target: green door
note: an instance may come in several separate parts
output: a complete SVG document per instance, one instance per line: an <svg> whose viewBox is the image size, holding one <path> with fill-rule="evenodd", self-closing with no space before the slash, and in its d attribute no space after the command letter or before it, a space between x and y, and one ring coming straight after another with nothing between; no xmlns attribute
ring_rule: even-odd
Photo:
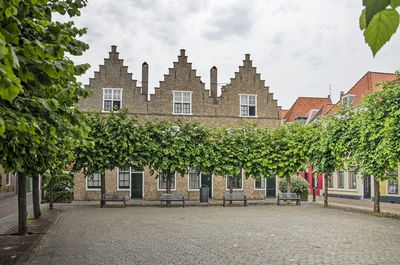
<svg viewBox="0 0 400 265"><path fill-rule="evenodd" d="M142 199L143 197L143 173L141 172L132 172L131 175L131 198L134 199Z"/></svg>
<svg viewBox="0 0 400 265"><path fill-rule="evenodd" d="M276 178L274 177L270 177L266 179L267 184L266 191L266 197L276 197Z"/></svg>
<svg viewBox="0 0 400 265"><path fill-rule="evenodd" d="M212 198L212 177L211 175L201 174L201 185L203 186L207 186L209 189L209 198Z"/></svg>

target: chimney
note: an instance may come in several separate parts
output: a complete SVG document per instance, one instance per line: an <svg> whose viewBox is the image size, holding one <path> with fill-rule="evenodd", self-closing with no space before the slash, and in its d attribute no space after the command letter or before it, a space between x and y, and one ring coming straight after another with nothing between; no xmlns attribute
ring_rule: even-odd
<svg viewBox="0 0 400 265"><path fill-rule="evenodd" d="M341 100L345 93L343 92L345 91L341 91L340 94L340 100Z"/></svg>
<svg viewBox="0 0 400 265"><path fill-rule="evenodd" d="M112 45L111 48L111 52L109 52L109 58L112 60L118 60L119 54L117 51L117 47L116 45Z"/></svg>
<svg viewBox="0 0 400 265"><path fill-rule="evenodd" d="M148 99L148 65L145 61L142 65L142 94L146 95L146 102Z"/></svg>
<svg viewBox="0 0 400 265"><path fill-rule="evenodd" d="M329 103L332 103L331 99L331 95L329 94L327 98L328 98Z"/></svg>
<svg viewBox="0 0 400 265"><path fill-rule="evenodd" d="M210 87L211 97L214 99L214 103L218 102L217 101L217 69L214 65L210 70Z"/></svg>

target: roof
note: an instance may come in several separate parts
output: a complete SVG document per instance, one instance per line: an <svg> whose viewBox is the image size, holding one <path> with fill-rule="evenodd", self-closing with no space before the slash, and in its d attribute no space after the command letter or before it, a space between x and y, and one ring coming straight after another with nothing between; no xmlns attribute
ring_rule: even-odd
<svg viewBox="0 0 400 265"><path fill-rule="evenodd" d="M312 122L319 119L319 117L324 116L332 109L335 104L328 103L328 104L323 105L319 111L314 113L310 119L310 122Z"/></svg>
<svg viewBox="0 0 400 265"><path fill-rule="evenodd" d="M288 111L289 110L286 110L282 109L281 112L281 118L283 118L286 114Z"/></svg>
<svg viewBox="0 0 400 265"><path fill-rule="evenodd" d="M352 95L356 96L353 102L352 101L352 106L356 106L362 102L362 98L367 95L377 91L379 88L379 86L373 86L377 83L388 80L389 81L397 81L396 74L390 73L384 73L374 72L368 71L347 93L342 96ZM333 107L332 107L330 111L326 112L329 114L334 113L340 109L341 101L342 97Z"/></svg>
<svg viewBox="0 0 400 265"><path fill-rule="evenodd" d="M286 122L293 122L295 121L295 117L299 116L303 116L303 117L307 116L311 109L319 109L326 104L330 104L331 102L330 98L306 97L298 97L296 101L282 118L283 120L284 118Z"/></svg>

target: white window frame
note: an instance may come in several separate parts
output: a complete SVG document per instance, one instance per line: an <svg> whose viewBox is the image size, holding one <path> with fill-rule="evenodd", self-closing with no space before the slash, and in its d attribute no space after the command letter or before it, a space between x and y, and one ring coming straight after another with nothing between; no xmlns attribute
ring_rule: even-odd
<svg viewBox="0 0 400 265"><path fill-rule="evenodd" d="M338 170L336 176L337 174L337 179L336 184L337 186L336 187L337 189L341 189L341 190L345 189L345 183L344 172L346 172L342 170ZM343 176L342 187L339 187L339 179L340 175L339 177L339 172L343 172Z"/></svg>
<svg viewBox="0 0 400 265"><path fill-rule="evenodd" d="M264 188L256 188L256 178L254 178L254 190L266 190L266 178L264 176L260 176L261 178L261 182L263 178L264 180Z"/></svg>
<svg viewBox="0 0 400 265"><path fill-rule="evenodd" d="M120 174L121 168L117 168L117 190L120 191L126 191L131 190L131 175L132 171L130 166L129 169L126 171L123 172L129 172L129 188L120 188Z"/></svg>
<svg viewBox="0 0 400 265"><path fill-rule="evenodd" d="M240 104L239 111L239 116L242 117L257 118L258 116L258 109L257 105L258 101L258 95L256 94L239 94L239 100ZM255 114L254 116L250 116L249 110L249 106L255 106ZM242 110L241 112L242 106L247 106L248 110L248 115L242 115ZM249 102L249 96L255 96L255 105L250 105ZM242 101L242 96L247 96L247 104L243 104Z"/></svg>
<svg viewBox="0 0 400 265"><path fill-rule="evenodd" d="M233 188L232 190L243 191L244 185L243 173L243 169L241 170L241 174L242 182L241 180L242 185L240 186L243 186L239 189L237 188ZM229 176L226 176L226 189L227 191L231 189L228 188L228 180Z"/></svg>
<svg viewBox="0 0 400 265"><path fill-rule="evenodd" d="M88 178L90 177L86 177L86 190L89 191L101 191L101 188L89 188L88 185ZM101 184L101 174L97 172L98 173L93 173L95 174L99 174L100 178L100 186Z"/></svg>
<svg viewBox="0 0 400 265"><path fill-rule="evenodd" d="M348 189L351 190L357 190L358 182L357 183L358 176L355 174L354 173L355 173L354 168L353 170L349 170L347 173L348 177ZM355 188L351 187L350 178L350 172L352 172L353 174L354 179L355 177L356 186Z"/></svg>
<svg viewBox="0 0 400 265"><path fill-rule="evenodd" d="M111 112L109 110L105 110L105 100L111 100L109 99L105 99L105 90L112 90L112 94L111 105L113 109L113 102L116 101L120 101L120 105L119 109L123 108L122 107L123 89L124 88L102 88L103 92L102 101L102 111L103 113L107 113ZM113 98L115 89L120 91L120 99L118 100L114 100Z"/></svg>
<svg viewBox="0 0 400 265"><path fill-rule="evenodd" d="M168 189L160 189L160 179L162 178L158 177L157 178L157 190L160 191L165 191ZM171 191L176 191L176 172L174 174L174 186L175 186L172 190L171 188ZM158 171L157 174L159 174L162 172Z"/></svg>
<svg viewBox="0 0 400 265"><path fill-rule="evenodd" d="M343 106L346 107L351 106L354 101L356 97L357 96L352 94L348 94L343 96L341 101ZM344 102L346 99L346 104L344 104ZM350 101L351 99L351 103Z"/></svg>
<svg viewBox="0 0 400 265"><path fill-rule="evenodd" d="M398 170L400 169L396 169L397 171L396 170L397 175L396 173L397 177L397 189L398 193L396 194L391 194L388 192L389 188L389 181L391 180L387 180L386 183L386 194L387 196L391 196L398 197L400 195L399 186L400 182L399 184L399 177Z"/></svg>
<svg viewBox="0 0 400 265"><path fill-rule="evenodd" d="M189 171L187 175L188 175L188 191L199 191L201 187L202 183L201 182L202 172L197 172L199 176L199 188L190 188L190 168Z"/></svg>
<svg viewBox="0 0 400 265"><path fill-rule="evenodd" d="M6 173L5 179L6 177L5 181L6 179L6 186L10 186L11 184L11 177L14 176L10 173Z"/></svg>
<svg viewBox="0 0 400 265"><path fill-rule="evenodd" d="M178 91L174 90L172 91L173 95L172 113L174 115L192 115L192 97L193 91ZM183 93L189 93L190 97L190 103L189 101L190 109L190 113L183 113L183 103L189 103L183 101ZM180 113L175 113L175 103L179 103L182 104L182 112ZM182 93L182 97L181 101L176 101L175 98L175 93Z"/></svg>

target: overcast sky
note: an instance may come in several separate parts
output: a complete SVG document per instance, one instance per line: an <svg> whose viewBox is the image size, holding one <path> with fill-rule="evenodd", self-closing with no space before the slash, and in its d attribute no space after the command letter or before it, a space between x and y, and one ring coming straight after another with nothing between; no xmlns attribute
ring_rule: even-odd
<svg viewBox="0 0 400 265"><path fill-rule="evenodd" d="M82 10L82 16L75 20L78 27L88 27L88 33L83 38L91 47L82 57L76 59L77 63L89 62L92 68L79 80L86 85L107 56L111 45L117 45L120 56L136 80L141 81L141 65L145 60L149 65L150 90L157 86L177 58L180 49L185 49L189 60L208 89L210 68L215 65L218 69L218 83L227 83L241 64L246 53L250 53L253 64L280 105L287 110L299 96L327 97L331 83L333 102L338 100L340 91L348 91L367 71L392 72L400 68L400 33L395 34L374 59L360 31L358 21L362 8L361 1L337 0L309 0L305 1L291 0L222 0L178 0L174 1L148 0L89 0L88 6Z"/></svg>

